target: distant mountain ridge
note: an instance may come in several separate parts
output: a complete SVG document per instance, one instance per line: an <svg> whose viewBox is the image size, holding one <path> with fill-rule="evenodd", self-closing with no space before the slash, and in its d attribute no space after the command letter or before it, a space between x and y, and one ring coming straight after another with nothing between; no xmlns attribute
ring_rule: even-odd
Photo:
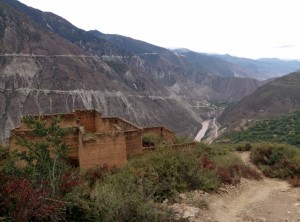
<svg viewBox="0 0 300 222"><path fill-rule="evenodd" d="M91 34L102 39L104 39L110 42L119 47L124 49L129 52L131 52L135 54L156 53L163 54L170 54L170 52L168 49L153 45L143 41L137 40L132 38L119 35L111 34L106 34L102 33L97 30L92 30L87 32Z"/></svg>
<svg viewBox="0 0 300 222"><path fill-rule="evenodd" d="M170 50L147 43L146 42L119 35L105 34L95 30L89 31L87 32L76 27L64 19L52 13L46 13L26 6L15 0L2 0L16 9L23 12L40 25L52 31L89 52L96 55L107 55L130 56L138 55L146 60L145 55L151 55L151 53L155 53L160 54L160 58L166 61L171 65L185 68L191 66L190 61L186 62L183 58L188 55L188 59L192 59L196 54L200 58L195 62L199 66L195 71L202 74L216 74L222 76L232 76L246 78L254 78L260 80L264 80L268 78L277 77L294 71L300 68L300 62L293 62L293 64L280 60L276 63L270 59L268 62L262 62L258 60L253 60L242 58L233 57L228 55L222 56L199 53L192 52L187 49L183 50ZM273 67L277 64L276 70L280 69L276 73ZM247 61L246 65L242 62L238 62L242 60ZM255 68L251 68L252 64L255 63ZM215 64L219 65L214 70ZM272 64L268 67L267 63L271 63ZM175 56L173 52L178 52ZM176 55L181 55L178 59ZM205 61L207 65L203 65ZM220 58L216 60L213 58Z"/></svg>
<svg viewBox="0 0 300 222"><path fill-rule="evenodd" d="M195 131L201 119L191 115L192 110L184 106L173 98L171 94L161 83L150 76L140 74L135 71L130 71L125 67L120 67L110 64L110 66L99 57L91 57L89 53L78 47L69 41L47 30L40 27L23 14L7 6L0 3L1 17L0 21L4 21L0 46L1 46L2 54L0 66L0 142L9 136L9 130L18 125L22 115L50 113L62 113L69 112L75 109L88 109L95 108L99 110L106 116L121 116L131 120L140 125L149 124L161 125L163 117L165 126L188 132ZM182 118L186 119L186 123L175 122L174 118Z"/></svg>
<svg viewBox="0 0 300 222"><path fill-rule="evenodd" d="M275 58L266 58L254 60L253 59L241 58L228 55L212 55L214 56L222 59L237 65L247 70L248 70L248 72L252 73L251 76L247 76L260 80L263 80L276 77L279 77L298 70L300 69L300 61L294 60L282 60Z"/></svg>
<svg viewBox="0 0 300 222"><path fill-rule="evenodd" d="M43 12L25 5L15 0L0 0L1 17L0 26L1 54L6 56L1 57L0 70L0 101L2 105L0 109L0 141L6 138L9 134L9 130L17 125L22 115L64 112L68 112L74 109L83 109L94 108L100 110L105 116L117 115L125 118L139 125L163 125L178 133L189 135L194 135L199 129L202 121L199 107L218 101L225 102L236 102L265 83L249 78L239 78L235 76L251 76L246 69L222 59L193 52L179 53L138 40L118 35L109 35L96 31L85 31L74 26L64 19L52 13Z"/></svg>
<svg viewBox="0 0 300 222"><path fill-rule="evenodd" d="M278 116L282 116L292 112L300 110L300 72L295 72L277 79L259 88L253 93L247 96L234 105L226 109L223 113L218 120L223 127L227 127L229 131L234 130L240 130L247 127L247 125L251 124L256 120L265 119L271 117Z"/></svg>
<svg viewBox="0 0 300 222"><path fill-rule="evenodd" d="M181 59L189 53L189 60L192 56L191 53L200 57L196 63L198 63L198 69L194 69L192 70L202 74L216 74L222 76L232 76L244 78L252 78L260 80L281 76L297 70L300 68L300 61L285 61L276 59L267 59L255 60L235 57L228 55L216 55L193 52L187 49L180 49L170 50L147 43L142 41L119 35L104 34L96 30L94 30L87 32L76 27L64 19L52 13L42 12L27 6L15 0L3 0L1 1L12 6L19 11L24 13L37 23L43 27L50 30L75 44L89 52L95 55L107 55L132 56L142 54L151 55L151 53L155 53L160 54L161 58L160 59L166 60L169 64L174 65L179 67L184 66L185 67L192 65ZM174 52L180 55L180 59L172 53ZM203 64L205 59L209 61L204 66ZM214 70L215 64L219 65ZM214 58L219 58L219 60L214 60ZM210 69L206 69L208 65Z"/></svg>
<svg viewBox="0 0 300 222"><path fill-rule="evenodd" d="M199 55L214 57L226 61L232 65L236 65L240 70L231 74L232 75L237 77L246 78L252 78L260 80L264 80L272 78L276 78L298 70L300 70L300 60L284 60L276 58L268 58L254 59L244 58L232 56L228 54L223 54L225 55L220 54L198 53ZM185 55L191 53L196 53L191 50L183 48L179 48L177 49L172 49L172 51L176 53ZM242 70L242 72L239 71Z"/></svg>

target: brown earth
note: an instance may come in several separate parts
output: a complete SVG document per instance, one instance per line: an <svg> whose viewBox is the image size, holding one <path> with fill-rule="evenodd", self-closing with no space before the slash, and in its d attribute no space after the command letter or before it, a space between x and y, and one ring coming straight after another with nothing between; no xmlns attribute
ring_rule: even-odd
<svg viewBox="0 0 300 222"><path fill-rule="evenodd" d="M197 213L188 214L188 212L184 212L182 215L189 221L220 222L238 222L242 221L261 222L267 221L270 222L280 222L284 221L291 222L296 222L300 221L300 188L291 188L289 184L285 181L263 177L263 179L259 181L250 180L246 179L242 179L240 184L236 186L228 185L221 188L219 193L210 195L202 192L199 196L199 191L194 193L194 198L204 199L208 204L207 209L196 209L185 206L186 211L190 210ZM244 152L240 154L242 160L247 164L254 166L249 161L250 152Z"/></svg>

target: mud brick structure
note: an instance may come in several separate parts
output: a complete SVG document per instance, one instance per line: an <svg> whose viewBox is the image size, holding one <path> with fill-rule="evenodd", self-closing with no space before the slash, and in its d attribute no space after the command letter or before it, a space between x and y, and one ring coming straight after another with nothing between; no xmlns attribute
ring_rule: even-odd
<svg viewBox="0 0 300 222"><path fill-rule="evenodd" d="M159 136L163 139L169 141L174 141L174 134L169 130L162 127L141 128L119 117L109 117L103 118L100 112L93 110L77 110L72 112L72 113L34 116L40 120L50 124L53 118L60 116L62 120L58 123L62 127L70 127L74 129L72 133L65 137L65 141L69 148L68 157L71 163L78 166L83 169L87 169L99 166L106 165L110 167L120 167L125 165L129 156L134 155L138 155L143 153L142 140L143 133L150 133ZM28 128L27 125L21 122L20 126L11 131L9 142L10 152L17 149L19 152L26 151L26 148L17 145L17 138L21 137L33 140L37 139L30 134L31 129Z"/></svg>
<svg viewBox="0 0 300 222"><path fill-rule="evenodd" d="M150 134L155 135L162 138L164 141L172 143L174 142L174 133L168 129L163 127L147 127L143 129L143 134Z"/></svg>

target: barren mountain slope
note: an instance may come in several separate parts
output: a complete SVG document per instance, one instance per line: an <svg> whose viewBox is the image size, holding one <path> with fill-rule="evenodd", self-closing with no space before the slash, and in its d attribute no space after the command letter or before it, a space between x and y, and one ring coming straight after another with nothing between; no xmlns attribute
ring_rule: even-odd
<svg viewBox="0 0 300 222"><path fill-rule="evenodd" d="M124 66L132 70L136 70L144 75L153 76L168 87L173 85L177 82L187 85L188 84L188 88L192 89L187 82L188 80L205 86L205 82L201 82L201 78L209 75L214 75L222 81L222 77L233 76L251 77L251 72L224 60L210 56L193 52L181 53L174 53L173 51L138 40L119 35L105 34L95 30L87 32L76 27L64 19L52 13L43 12L29 7L15 0L2 0L16 9L27 15L30 19L49 31L57 34L75 44L91 54L100 56L106 61L111 62L115 65ZM262 85L257 80L255 84L249 85L247 81L241 80L239 85L233 85L231 82L232 91L244 85L248 88L253 86L252 91L256 89L255 85ZM216 94L208 95L214 99L220 99L217 94L227 95L223 91L218 88L211 89ZM240 100L245 95L240 93L235 93Z"/></svg>
<svg viewBox="0 0 300 222"><path fill-rule="evenodd" d="M140 125L164 125L178 132L189 134L197 130L200 120L187 104L182 102L180 97L175 96L158 81L150 76L142 75L137 71L124 68L124 72L117 72L118 67L114 69L97 56L91 56L70 42L58 36L43 29L30 21L28 17L1 3L0 8L0 34L1 39L0 44L1 51L0 62L0 129L0 141L8 137L10 129L18 125L22 115L29 114L67 112L76 109L97 108L105 115L117 115L128 119ZM184 122L173 120L184 118Z"/></svg>
<svg viewBox="0 0 300 222"><path fill-rule="evenodd" d="M223 81L222 73L212 76L203 71L202 67L209 67L209 63L204 66L202 61L190 61L201 65L188 65L191 63L185 57L162 48L140 41L127 38L129 45L114 44L106 39L101 39L93 34L77 28L62 18L51 13L45 13L29 7L15 0L1 0L1 35L0 98L3 105L0 109L0 124L1 128L0 141L8 137L10 129L17 125L22 115L27 114L67 112L73 109L94 108L98 109L105 115L116 115L121 116L139 125L163 125L178 133L193 135L199 130L201 120L198 108L200 104L207 104L207 102L235 100L256 89L260 83L255 80L239 80L241 84L233 84L237 79ZM138 47L142 54L136 54L132 47ZM240 91L243 86L248 89ZM119 37L123 40L127 37Z"/></svg>
<svg viewBox="0 0 300 222"><path fill-rule="evenodd" d="M261 119L268 118L276 116L281 116L300 109L300 72L295 72L277 79L263 86L258 89L253 93L243 99L236 104L231 107L227 108L219 118L218 121L221 123L222 127L227 127L229 131L233 129L238 129L243 126L248 122L252 122L256 120Z"/></svg>

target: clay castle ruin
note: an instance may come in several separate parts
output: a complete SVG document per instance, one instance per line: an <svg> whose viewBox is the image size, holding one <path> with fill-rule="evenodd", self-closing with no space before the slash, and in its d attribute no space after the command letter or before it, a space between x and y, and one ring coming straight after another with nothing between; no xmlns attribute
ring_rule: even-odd
<svg viewBox="0 0 300 222"><path fill-rule="evenodd" d="M120 167L126 164L129 156L134 155L138 155L143 153L142 136L145 134L152 134L161 137L164 141L173 142L174 140L174 134L169 130L163 127L155 127L141 128L119 117L109 117L103 118L100 112L93 110L77 110L70 113L64 114L45 115L37 116L40 120L50 124L53 117L58 116L62 116L62 121L58 123L62 127L70 127L74 129L72 133L65 137L65 141L69 148L68 157L71 163L83 169L89 169L94 167L106 165L109 167ZM21 137L30 139L34 139L29 132L31 131L25 123L21 122L20 126L12 130L9 142L10 152L17 149L19 153L27 150L23 147L17 145L17 138Z"/></svg>

